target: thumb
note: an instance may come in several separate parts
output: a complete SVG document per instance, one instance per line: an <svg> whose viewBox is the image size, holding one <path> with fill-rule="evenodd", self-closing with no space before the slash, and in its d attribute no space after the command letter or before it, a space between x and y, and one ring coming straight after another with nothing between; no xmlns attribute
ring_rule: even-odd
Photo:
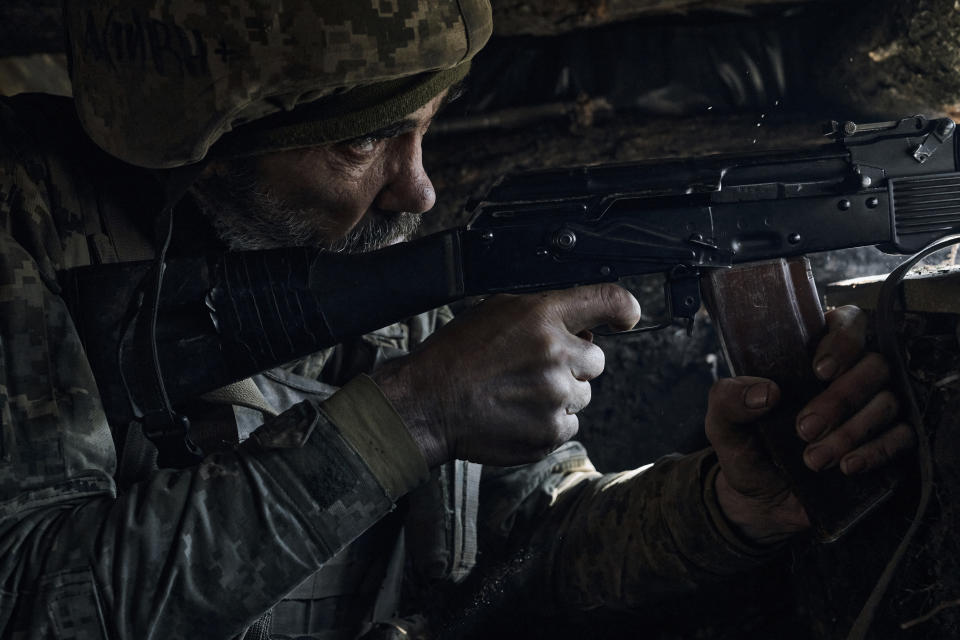
<svg viewBox="0 0 960 640"><path fill-rule="evenodd" d="M712 387L709 394L706 421L706 430L708 438L715 447L729 446L734 447L753 437L756 431L746 427L770 411L780 401L780 389L774 382L763 378L746 376L718 380Z"/></svg>
<svg viewBox="0 0 960 640"><path fill-rule="evenodd" d="M561 319L569 332L577 334L584 330L605 324L616 330L629 330L640 321L640 305L634 296L624 288L610 283L594 285L578 287L555 292L557 305Z"/></svg>

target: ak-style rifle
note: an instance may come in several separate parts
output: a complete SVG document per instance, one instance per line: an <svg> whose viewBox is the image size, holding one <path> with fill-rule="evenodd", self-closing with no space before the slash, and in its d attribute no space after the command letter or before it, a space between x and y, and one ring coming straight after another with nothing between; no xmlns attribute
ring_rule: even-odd
<svg viewBox="0 0 960 640"><path fill-rule="evenodd" d="M833 538L864 513L836 498L855 483L853 503L873 504L889 491L874 479L847 480L838 473L812 474L799 457L803 444L793 433L792 415L819 388L810 368L811 349L823 331L823 313L805 263L784 262L807 253L871 245L889 253L912 254L937 238L960 231L960 167L953 120L916 117L872 124L831 123L829 143L820 147L536 171L502 177L487 195L469 204L473 214L470 224L366 254L340 255L306 248L233 253L79 268L64 274L65 292L99 385L107 416L116 425L140 419L152 440L189 438L187 422L149 419L179 402L421 312L471 296L532 291L609 281L640 274L665 272L669 320L690 323L705 298L719 328L733 372L775 378L783 391L782 411L769 422L790 422L790 429L767 429L769 444L808 505L819 504L818 529L822 538Z"/></svg>

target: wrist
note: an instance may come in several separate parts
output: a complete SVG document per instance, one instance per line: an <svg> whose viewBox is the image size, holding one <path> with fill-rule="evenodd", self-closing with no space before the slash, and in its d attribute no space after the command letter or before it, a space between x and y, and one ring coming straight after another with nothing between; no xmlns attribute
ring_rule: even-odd
<svg viewBox="0 0 960 640"><path fill-rule="evenodd" d="M320 410L344 440L360 457L391 499L395 500L425 481L428 476L428 467L420 449L409 433L401 417L379 387L367 375L359 375L351 380L339 390L320 404Z"/></svg>
<svg viewBox="0 0 960 640"><path fill-rule="evenodd" d="M370 375L402 420L408 432L423 456L429 468L433 468L451 459L447 440L442 429L437 429L438 421L429 416L421 397L416 391L418 387L402 359L382 366Z"/></svg>
<svg viewBox="0 0 960 640"><path fill-rule="evenodd" d="M715 491L717 500L724 517L737 533L756 545L776 545L807 529L809 525L805 512L794 494L786 489L776 495L755 497L744 494L732 487L722 469L715 476Z"/></svg>

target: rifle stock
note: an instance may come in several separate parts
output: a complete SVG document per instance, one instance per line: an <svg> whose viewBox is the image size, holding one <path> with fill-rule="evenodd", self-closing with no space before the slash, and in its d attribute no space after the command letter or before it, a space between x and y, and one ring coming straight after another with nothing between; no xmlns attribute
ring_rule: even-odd
<svg viewBox="0 0 960 640"><path fill-rule="evenodd" d="M156 266L152 261L77 268L61 274L60 282L96 378L109 422L118 425L164 412L167 401L175 404L421 312L464 297L459 232L449 231L363 255L340 255L305 249L241 252L171 259L165 264L155 335L151 332L150 304Z"/></svg>

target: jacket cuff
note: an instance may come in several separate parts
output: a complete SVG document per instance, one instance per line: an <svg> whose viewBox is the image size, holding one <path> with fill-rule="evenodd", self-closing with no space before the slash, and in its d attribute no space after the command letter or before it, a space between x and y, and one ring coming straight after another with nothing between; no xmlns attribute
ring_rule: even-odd
<svg viewBox="0 0 960 640"><path fill-rule="evenodd" d="M715 454L710 448L676 461L676 469L667 476L665 492L679 497L673 503L676 507L675 513L665 518L681 552L694 564L714 575L730 575L761 566L777 555L785 545L758 545L739 535L723 513L717 498L715 480L720 468Z"/></svg>
<svg viewBox="0 0 960 640"><path fill-rule="evenodd" d="M352 448L358 453L387 494L394 501L429 479L429 469L423 456L399 415L372 379L365 375L359 375L321 404L321 410Z"/></svg>

